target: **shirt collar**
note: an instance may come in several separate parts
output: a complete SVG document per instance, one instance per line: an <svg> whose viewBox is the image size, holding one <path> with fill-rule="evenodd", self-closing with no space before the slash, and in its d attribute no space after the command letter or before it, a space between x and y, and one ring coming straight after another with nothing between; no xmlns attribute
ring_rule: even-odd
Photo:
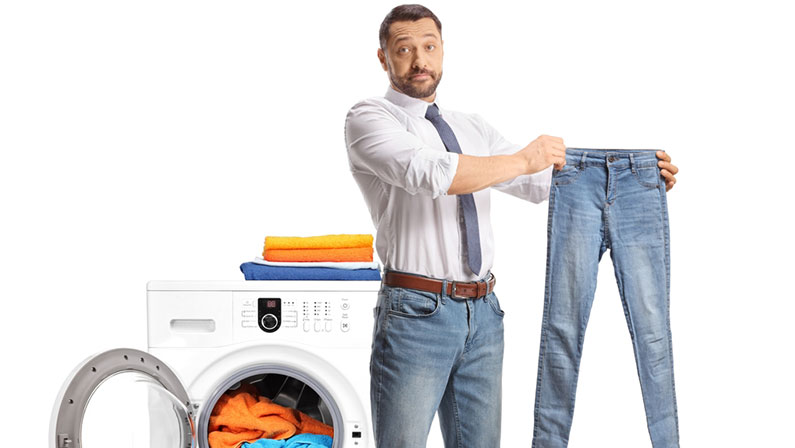
<svg viewBox="0 0 795 448"><path fill-rule="evenodd" d="M385 95L385 99L407 110L412 115L425 118L427 107L433 104L421 99L411 97L396 90L390 85Z"/></svg>

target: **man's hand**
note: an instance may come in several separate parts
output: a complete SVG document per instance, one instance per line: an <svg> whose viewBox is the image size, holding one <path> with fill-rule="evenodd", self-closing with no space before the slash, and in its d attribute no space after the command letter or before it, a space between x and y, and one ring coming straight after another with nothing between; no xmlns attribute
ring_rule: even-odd
<svg viewBox="0 0 795 448"><path fill-rule="evenodd" d="M666 191L670 191L676 183L675 175L678 173L679 169L675 165L671 164L671 158L668 154L663 151L658 151L656 154L657 158L660 159L657 166L661 168L661 174L666 180Z"/></svg>
<svg viewBox="0 0 795 448"><path fill-rule="evenodd" d="M526 163L524 174L532 174L540 171L554 164L555 169L559 170L566 164L565 155L565 148L562 138L543 135L533 141L524 148L515 154L521 157Z"/></svg>

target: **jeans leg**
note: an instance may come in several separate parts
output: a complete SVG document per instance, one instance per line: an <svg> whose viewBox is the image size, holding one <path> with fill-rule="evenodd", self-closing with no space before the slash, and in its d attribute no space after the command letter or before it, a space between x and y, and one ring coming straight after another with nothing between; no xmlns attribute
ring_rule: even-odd
<svg viewBox="0 0 795 448"><path fill-rule="evenodd" d="M444 298L437 294L399 288L383 287L379 298L371 359L371 402L374 433L377 448L425 448L430 427L446 387L453 364L462 352L466 335L466 313L461 324L460 311L449 298Z"/></svg>
<svg viewBox="0 0 795 448"><path fill-rule="evenodd" d="M446 448L500 448L502 372L504 341L503 313L495 294L491 293L484 299L464 301L468 309L469 333L464 350L454 366L439 408L440 426L442 430Z"/></svg>
<svg viewBox="0 0 795 448"><path fill-rule="evenodd" d="M654 448L679 448L678 423L673 372L673 363L669 311L669 264L668 227L664 185L660 185L656 188L641 185L632 177L632 173L627 170L618 174L618 192L615 203L610 207L608 221L611 244L611 253L617 282L633 344L651 441Z"/></svg>
<svg viewBox="0 0 795 448"><path fill-rule="evenodd" d="M533 447L540 448L567 447L573 416L577 379L585 332L595 291L598 263L605 249L603 235L603 208L607 173L598 167L581 167L582 173L563 174L570 177L577 176L576 181L558 185L553 177L549 206L547 270L546 288L536 393ZM566 161L572 164L577 160Z"/></svg>

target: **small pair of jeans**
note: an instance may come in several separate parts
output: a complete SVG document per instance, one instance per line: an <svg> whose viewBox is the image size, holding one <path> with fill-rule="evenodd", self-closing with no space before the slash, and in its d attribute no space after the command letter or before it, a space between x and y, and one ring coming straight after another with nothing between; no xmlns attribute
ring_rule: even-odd
<svg viewBox="0 0 795 448"><path fill-rule="evenodd" d="M670 298L669 230L665 186L654 150L610 150L567 148L565 168L553 173L549 202L546 286L536 393L533 448L567 447L574 410L575 394L585 332L596 287L598 263L606 250L610 250L619 291L633 346L651 440L654 448L679 447L679 437L669 312Z"/></svg>
<svg viewBox="0 0 795 448"><path fill-rule="evenodd" d="M504 342L503 313L494 292L480 299L457 299L448 295L382 285L374 311L375 319L370 367L371 379L371 407L376 446L380 448L424 448L434 416L437 412L446 448L487 448L500 446L501 390ZM446 291L447 281L441 289Z"/></svg>

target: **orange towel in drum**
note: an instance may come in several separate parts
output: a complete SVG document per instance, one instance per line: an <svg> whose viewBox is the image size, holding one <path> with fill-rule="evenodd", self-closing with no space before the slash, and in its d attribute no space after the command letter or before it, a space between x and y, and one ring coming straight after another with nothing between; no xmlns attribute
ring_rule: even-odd
<svg viewBox="0 0 795 448"><path fill-rule="evenodd" d="M373 262L373 247L361 247L359 248L318 249L266 249L263 253L263 258L268 261L285 262Z"/></svg>
<svg viewBox="0 0 795 448"><path fill-rule="evenodd" d="M329 249L344 248L371 247L373 243L373 236L369 234L336 234L329 235L306 237L286 237L266 236L264 250L279 249Z"/></svg>
<svg viewBox="0 0 795 448"><path fill-rule="evenodd" d="M333 438L333 428L308 416L300 411L275 404L265 397L257 397L255 388L243 386L239 390L226 393L217 401L210 418L208 440L211 448L237 448L244 442L254 442L263 438L280 440L289 438L296 434L307 433L327 435Z"/></svg>

